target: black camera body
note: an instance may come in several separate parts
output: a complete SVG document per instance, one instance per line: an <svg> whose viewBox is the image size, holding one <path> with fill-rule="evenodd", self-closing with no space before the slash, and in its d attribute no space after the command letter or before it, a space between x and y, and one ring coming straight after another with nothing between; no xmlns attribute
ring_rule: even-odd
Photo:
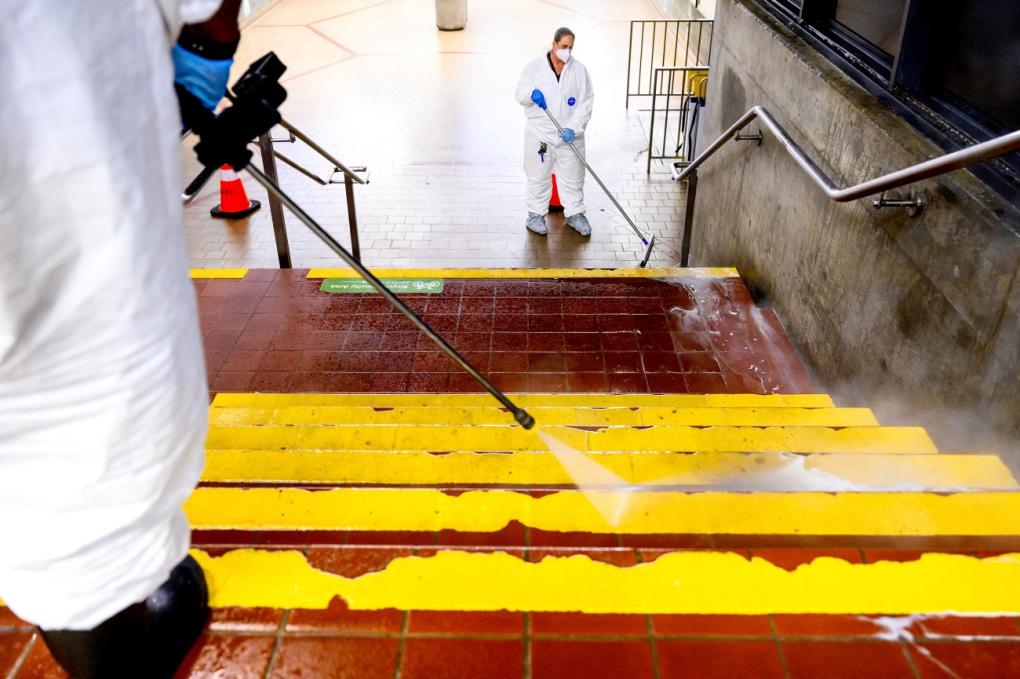
<svg viewBox="0 0 1020 679"><path fill-rule="evenodd" d="M251 161L252 153L248 148L249 142L268 131L282 120L278 110L286 98L286 91L278 81L287 68L272 51L251 64L227 93L232 105L216 115L206 109L197 98L179 84L175 85L184 129L194 131L200 138L195 150L199 160L206 168L214 169L226 164L239 171Z"/></svg>

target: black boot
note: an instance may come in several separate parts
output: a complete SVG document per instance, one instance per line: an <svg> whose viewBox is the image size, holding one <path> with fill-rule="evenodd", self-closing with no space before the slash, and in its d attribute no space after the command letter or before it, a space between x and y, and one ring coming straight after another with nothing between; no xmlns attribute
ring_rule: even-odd
<svg viewBox="0 0 1020 679"><path fill-rule="evenodd" d="M170 679L173 675L202 631L209 616L207 585L201 567L188 555L172 572L169 578L145 600L121 611L91 630L85 631L57 630L41 630L42 636L55 659L75 679L110 679L133 678Z"/></svg>

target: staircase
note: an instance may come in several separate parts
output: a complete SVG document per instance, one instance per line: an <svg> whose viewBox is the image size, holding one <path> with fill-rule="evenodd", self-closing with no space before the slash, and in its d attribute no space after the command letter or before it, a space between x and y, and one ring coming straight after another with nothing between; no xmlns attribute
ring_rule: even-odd
<svg viewBox="0 0 1020 679"><path fill-rule="evenodd" d="M814 676L839 669L849 676L942 676L944 666L971 676L1008 676L1020 629L1020 494L1011 471L995 453L943 454L922 427L883 426L869 408L836 406L828 395L816 393L777 316L756 306L734 270L399 270L376 272L386 278L442 280L441 292L405 295L407 302L537 420L529 432L374 295L329 293L322 279L350 277L345 271L238 271L195 272L212 395L205 474L184 508L193 528L193 553L207 573L214 612L208 632L178 676L426 676L517 677ZM62 676L29 628L0 607L0 652L6 643L22 658L11 676Z"/></svg>
<svg viewBox="0 0 1020 679"><path fill-rule="evenodd" d="M325 609L336 595L354 609L489 611L579 611L587 613L828 613L887 614L1000 612L1020 603L1017 595L1006 593L1020 566L995 559L933 553L896 567L821 558L792 571L763 557L709 548L739 538L745 547L770 546L781 536L793 545L856 544L856 540L940 539L1015 534L1020 518L1016 481L996 455L940 455L923 428L880 426L869 409L835 407L825 395L523 394L518 399L538 421L537 433L523 430L487 396L470 394L218 394L212 403L205 481L185 506L196 531L245 531L253 544L279 534L300 545L330 538L332 551L357 550L351 543L418 547L418 553L396 556L371 574L350 578L332 574L303 550L250 548L198 555L212 577L214 605ZM605 557L657 546L652 563L606 563ZM971 590L930 586L946 577L1003 585ZM686 550L694 537L709 549Z"/></svg>

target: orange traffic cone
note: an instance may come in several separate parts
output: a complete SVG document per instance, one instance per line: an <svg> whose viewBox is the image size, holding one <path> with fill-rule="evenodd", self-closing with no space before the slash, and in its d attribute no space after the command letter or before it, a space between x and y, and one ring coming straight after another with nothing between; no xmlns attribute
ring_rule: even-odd
<svg viewBox="0 0 1020 679"><path fill-rule="evenodd" d="M551 173L552 188L552 192L549 205L549 212L563 212L564 209L560 202L555 173Z"/></svg>
<svg viewBox="0 0 1020 679"><path fill-rule="evenodd" d="M211 215L216 218L229 219L240 219L253 213L261 207L258 200L249 200L240 177L229 164L221 166L220 185L221 203L215 207L211 209Z"/></svg>

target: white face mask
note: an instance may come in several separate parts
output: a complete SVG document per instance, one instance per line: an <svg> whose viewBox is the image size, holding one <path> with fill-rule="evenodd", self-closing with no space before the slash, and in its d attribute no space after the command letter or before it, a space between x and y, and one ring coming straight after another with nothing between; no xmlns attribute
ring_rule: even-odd
<svg viewBox="0 0 1020 679"><path fill-rule="evenodd" d="M559 60L565 63L571 58L571 50L565 48L563 49L556 49L555 53Z"/></svg>

